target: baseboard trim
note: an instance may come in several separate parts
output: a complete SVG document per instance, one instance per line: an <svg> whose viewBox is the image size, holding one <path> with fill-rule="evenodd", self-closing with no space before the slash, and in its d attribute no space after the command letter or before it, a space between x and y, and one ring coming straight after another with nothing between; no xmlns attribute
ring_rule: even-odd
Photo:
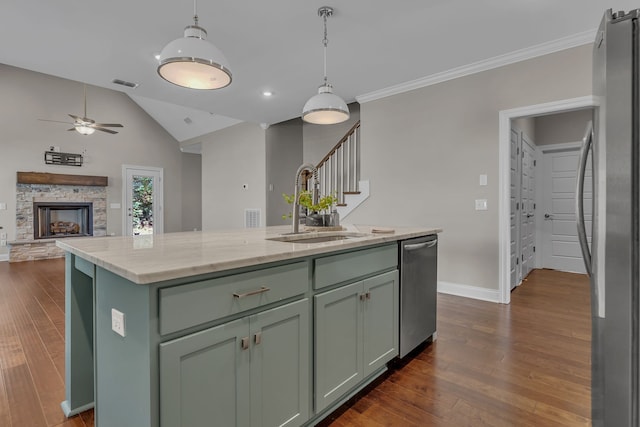
<svg viewBox="0 0 640 427"><path fill-rule="evenodd" d="M8 253L6 254L0 254L0 262L8 262L9 260L9 255Z"/></svg>
<svg viewBox="0 0 640 427"><path fill-rule="evenodd" d="M498 303L500 302L498 289L489 289L470 285L460 284L443 281L438 281L437 289L439 293L454 295L480 300Z"/></svg>

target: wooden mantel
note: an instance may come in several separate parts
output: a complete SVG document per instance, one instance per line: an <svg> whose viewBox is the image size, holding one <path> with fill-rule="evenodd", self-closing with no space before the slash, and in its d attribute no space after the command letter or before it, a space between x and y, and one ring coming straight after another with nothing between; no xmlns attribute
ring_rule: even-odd
<svg viewBox="0 0 640 427"><path fill-rule="evenodd" d="M17 184L33 184L66 185L95 186L108 186L108 176L102 176L75 175L67 174L59 174L36 172L17 172Z"/></svg>

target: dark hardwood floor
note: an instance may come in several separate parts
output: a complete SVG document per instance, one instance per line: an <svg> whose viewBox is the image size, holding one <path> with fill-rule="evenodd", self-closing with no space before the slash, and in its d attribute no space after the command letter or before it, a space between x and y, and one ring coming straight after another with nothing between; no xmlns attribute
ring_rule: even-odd
<svg viewBox="0 0 640 427"><path fill-rule="evenodd" d="M401 367L393 370L372 390L335 416L331 426L573 426L590 425L590 323L588 282L586 276L547 270L536 270L512 294L512 303L508 306L446 295L438 295L438 338ZM0 427L53 426L93 427L93 413L89 411L68 420L64 418L59 405L64 398L64 262L60 259L10 264L0 262Z"/></svg>

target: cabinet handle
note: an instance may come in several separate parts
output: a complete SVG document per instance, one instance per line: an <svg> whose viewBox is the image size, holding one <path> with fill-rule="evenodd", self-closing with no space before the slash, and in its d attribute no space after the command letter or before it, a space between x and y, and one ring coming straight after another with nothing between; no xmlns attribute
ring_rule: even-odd
<svg viewBox="0 0 640 427"><path fill-rule="evenodd" d="M360 299L361 301L365 301L366 297L366 294L360 294Z"/></svg>
<svg viewBox="0 0 640 427"><path fill-rule="evenodd" d="M257 332L254 336L254 343L257 345L261 343L261 332Z"/></svg>
<svg viewBox="0 0 640 427"><path fill-rule="evenodd" d="M371 294L370 292L366 292L366 294L365 295L367 300L370 300L371 298Z"/></svg>
<svg viewBox="0 0 640 427"><path fill-rule="evenodd" d="M263 286L259 289L255 290L244 293L243 294L233 293L233 297L238 299L254 295L260 294L266 292L270 290L270 288Z"/></svg>
<svg viewBox="0 0 640 427"><path fill-rule="evenodd" d="M243 350L247 350L249 347L249 342L250 344L249 337L243 337L241 340L241 347Z"/></svg>

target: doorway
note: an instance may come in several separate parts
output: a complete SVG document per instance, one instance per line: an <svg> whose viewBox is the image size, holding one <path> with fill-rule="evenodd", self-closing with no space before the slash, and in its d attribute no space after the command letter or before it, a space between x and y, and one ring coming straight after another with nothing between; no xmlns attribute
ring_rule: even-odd
<svg viewBox="0 0 640 427"><path fill-rule="evenodd" d="M575 143L557 144L546 147L541 145L540 186L541 192L540 205L542 217L540 223L541 258L540 263L541 268L548 268L562 271L586 274L585 268L578 240L575 218L575 194L578 162L581 145L580 141ZM591 243L592 202L592 178L591 161L588 159L585 177L585 192L584 196L585 218L588 242Z"/></svg>
<svg viewBox="0 0 640 427"><path fill-rule="evenodd" d="M511 123L514 118L539 116L596 107L597 103L593 95L571 99L500 111L499 116L499 250L499 292L500 302L506 304L510 303L511 277L512 230L511 223L511 204L512 200L511 191L511 148L512 142Z"/></svg>
<svg viewBox="0 0 640 427"><path fill-rule="evenodd" d="M125 236L148 235L163 233L163 168L123 165L122 169L123 175L123 232Z"/></svg>

